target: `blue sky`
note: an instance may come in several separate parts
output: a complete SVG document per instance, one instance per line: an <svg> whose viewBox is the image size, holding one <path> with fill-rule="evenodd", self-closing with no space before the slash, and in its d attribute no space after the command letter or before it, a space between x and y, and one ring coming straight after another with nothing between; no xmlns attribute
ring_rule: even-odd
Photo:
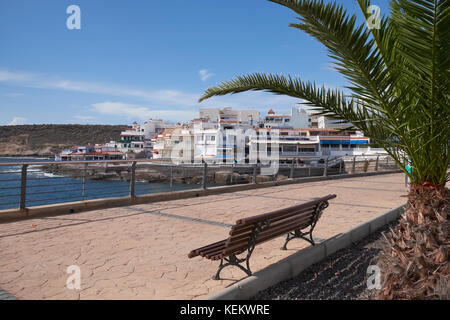
<svg viewBox="0 0 450 320"><path fill-rule="evenodd" d="M256 109L264 113L271 109L288 113L298 100L264 93L250 93L214 98L198 105L197 100L206 88L239 75L254 72L273 72L295 75L334 87L346 85L344 79L330 68L330 60L324 47L301 31L288 27L289 23L295 22L295 13L279 5L263 0L82 0L0 0L0 124L67 123L124 124L149 118L161 118L171 121L187 121L196 116L199 107L226 107ZM81 8L81 30L68 30L66 7L75 4ZM350 12L360 14L355 0L340 0ZM380 5L383 14L388 14L388 0L374 0L373 4Z"/></svg>

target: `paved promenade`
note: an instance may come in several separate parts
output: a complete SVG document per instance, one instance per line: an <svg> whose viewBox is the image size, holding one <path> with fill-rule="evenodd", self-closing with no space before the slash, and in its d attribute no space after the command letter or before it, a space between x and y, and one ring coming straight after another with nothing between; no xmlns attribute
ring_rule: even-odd
<svg viewBox="0 0 450 320"><path fill-rule="evenodd" d="M192 249L225 239L228 235L230 225L238 219L302 203L317 197L335 193L338 197L332 201L316 227L315 238L319 241L329 238L405 203L407 191L405 187L403 174L384 175L307 183L244 191L226 194L87 212L70 215L40 218L0 224L0 287L19 299L202 299L245 277L243 272L233 267L224 269L221 276L227 280L215 281L211 279L219 264L202 258L187 259L187 255ZM278 238L256 248L251 260L252 271L257 271L309 245L306 241L294 240L290 242L288 251L279 250L285 239ZM66 288L66 281L70 276L66 269L72 265L79 266L81 271L81 283L79 291Z"/></svg>

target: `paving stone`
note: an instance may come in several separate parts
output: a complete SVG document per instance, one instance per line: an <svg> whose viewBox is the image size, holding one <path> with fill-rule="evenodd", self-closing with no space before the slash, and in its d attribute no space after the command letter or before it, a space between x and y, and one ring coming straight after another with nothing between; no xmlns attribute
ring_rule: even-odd
<svg viewBox="0 0 450 320"><path fill-rule="evenodd" d="M212 281L211 277L216 272L218 263L200 257L188 259L187 254L193 249L228 238L229 227L238 219L302 203L317 197L335 193L338 197L332 200L315 229L314 236L319 239L328 239L403 204L406 200L400 196L407 194L402 173L384 175L281 186L264 189L249 190L226 194L78 213L67 216L37 218L0 224L0 287L19 299L200 299L212 294L244 278L245 274L237 268L224 269L222 275L225 280ZM281 260L309 246L305 241L290 241L288 251L279 250L285 240L279 238L256 247L251 260L251 268L255 272ZM81 290L67 289L66 280L74 274L67 273L68 267L74 265L81 268Z"/></svg>

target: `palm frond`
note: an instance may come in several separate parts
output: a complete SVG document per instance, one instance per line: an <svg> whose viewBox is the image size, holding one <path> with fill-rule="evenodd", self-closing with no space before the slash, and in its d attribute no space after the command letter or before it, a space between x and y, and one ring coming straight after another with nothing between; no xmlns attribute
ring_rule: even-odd
<svg viewBox="0 0 450 320"><path fill-rule="evenodd" d="M391 0L391 16L382 18L379 29L368 29L366 24L357 25L356 15L350 15L336 1L312 0L268 0L286 7L297 13L299 22L289 25L304 31L326 46L336 68L351 83L346 87L351 92L347 97L342 91L319 87L309 81L273 74L252 74L238 77L206 90L200 101L216 96L256 90L265 91L305 100L317 113L339 121L350 122L384 148L403 168L406 163L410 163L415 167L410 177L415 184L428 180L436 185L445 182L450 159L448 152L450 137L450 84L449 80L450 64L450 0ZM356 0L365 18L370 14L366 10L371 4L370 0Z"/></svg>
<svg viewBox="0 0 450 320"><path fill-rule="evenodd" d="M372 105L380 105L387 111L391 109L389 83L385 80L387 76L387 69L380 52L374 49L374 40L365 24L357 25L357 16L348 14L346 10L335 2L326 3L322 0L317 1L311 0L268 0L280 4L292 10L298 14L299 23L289 25L304 31L318 40L328 48L330 57L335 61L336 69L353 85L348 87L352 91L355 98L364 101Z"/></svg>

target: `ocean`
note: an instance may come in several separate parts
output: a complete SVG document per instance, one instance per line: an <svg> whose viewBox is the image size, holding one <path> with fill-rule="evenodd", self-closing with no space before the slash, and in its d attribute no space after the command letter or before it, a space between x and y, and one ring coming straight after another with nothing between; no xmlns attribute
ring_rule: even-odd
<svg viewBox="0 0 450 320"><path fill-rule="evenodd" d="M53 159L35 158L4 158L0 157L0 163L27 163L31 162L36 164L28 168L27 180L26 205L28 207L59 203L96 199L129 196L130 183L126 181L112 181L92 180L86 179L83 192L83 178L73 178L44 172L40 169L39 162L51 162ZM19 164L12 166L0 166L0 210L18 208L20 201L21 167ZM170 187L168 183L158 183L136 182L136 195L139 195L171 191ZM179 184L174 183L172 190L175 191L199 188L199 185Z"/></svg>

